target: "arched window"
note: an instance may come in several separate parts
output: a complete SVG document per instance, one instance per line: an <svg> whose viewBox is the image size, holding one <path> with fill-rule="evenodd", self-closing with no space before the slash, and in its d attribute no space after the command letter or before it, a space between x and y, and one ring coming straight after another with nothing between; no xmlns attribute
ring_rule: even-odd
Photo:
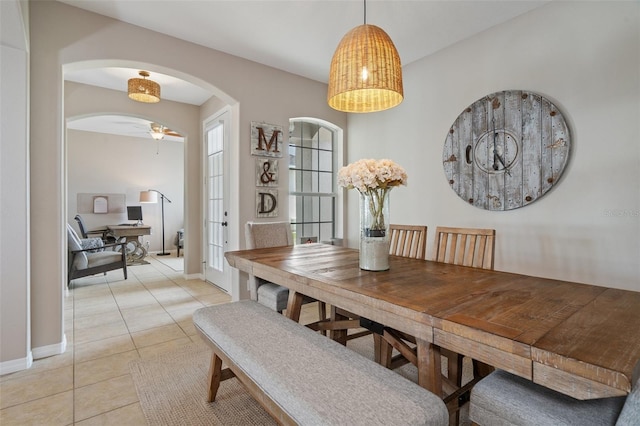
<svg viewBox="0 0 640 426"><path fill-rule="evenodd" d="M295 243L318 242L341 244L342 224L338 223L339 214L342 210L340 200L336 191L336 176L341 160L342 133L340 129L324 121L310 118L296 118L290 120L289 137L289 216L291 220Z"/></svg>

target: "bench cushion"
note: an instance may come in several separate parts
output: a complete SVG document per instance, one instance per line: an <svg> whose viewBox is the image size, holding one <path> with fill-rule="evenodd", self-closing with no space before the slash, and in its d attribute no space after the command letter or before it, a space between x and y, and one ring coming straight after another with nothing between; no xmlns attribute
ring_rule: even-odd
<svg viewBox="0 0 640 426"><path fill-rule="evenodd" d="M534 426L549 425L571 425L592 426L614 425L625 401L625 397L619 397L590 400L578 400L501 370L496 370L474 386L471 393L470 420L482 426L489 425L530 425Z"/></svg>
<svg viewBox="0 0 640 426"><path fill-rule="evenodd" d="M237 367L250 377L269 398L276 402L299 424L372 425L408 424L419 425L448 425L448 413L443 401L430 392L414 383L337 343L253 301L242 301L198 309L193 316L194 323L199 330L222 350L226 356L235 361Z"/></svg>

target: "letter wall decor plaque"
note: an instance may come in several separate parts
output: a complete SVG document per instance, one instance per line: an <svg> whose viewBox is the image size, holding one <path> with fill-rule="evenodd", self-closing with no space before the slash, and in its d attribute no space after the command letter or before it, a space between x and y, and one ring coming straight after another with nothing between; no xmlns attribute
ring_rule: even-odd
<svg viewBox="0 0 640 426"><path fill-rule="evenodd" d="M287 149L283 145L283 130L282 126L256 122L251 122L251 154L255 156L272 157L283 157L283 151Z"/></svg>
<svg viewBox="0 0 640 426"><path fill-rule="evenodd" d="M265 188L263 189L256 189L256 217L260 218L267 217L278 217L278 189L269 189Z"/></svg>
<svg viewBox="0 0 640 426"><path fill-rule="evenodd" d="M260 187L269 186L278 186L278 164L279 160L275 159L265 158L257 158L256 161L256 186Z"/></svg>

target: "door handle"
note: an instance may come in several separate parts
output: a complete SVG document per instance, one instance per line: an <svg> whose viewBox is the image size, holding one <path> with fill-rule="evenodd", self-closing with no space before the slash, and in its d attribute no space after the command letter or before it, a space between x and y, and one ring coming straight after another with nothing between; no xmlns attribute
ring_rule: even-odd
<svg viewBox="0 0 640 426"><path fill-rule="evenodd" d="M221 226L228 226L228 224L225 220L224 222L221 222Z"/></svg>

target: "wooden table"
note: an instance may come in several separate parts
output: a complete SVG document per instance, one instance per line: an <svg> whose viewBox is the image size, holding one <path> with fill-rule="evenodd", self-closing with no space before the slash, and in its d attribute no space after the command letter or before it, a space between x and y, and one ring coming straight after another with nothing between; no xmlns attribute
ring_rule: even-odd
<svg viewBox="0 0 640 426"><path fill-rule="evenodd" d="M121 238L125 238L127 245L127 263L129 264L142 261L148 254L146 247L141 243L139 237L145 235L151 235L151 227L144 225L108 225L107 228L110 234L112 234L118 241Z"/></svg>
<svg viewBox="0 0 640 426"><path fill-rule="evenodd" d="M296 246L228 252L224 255L232 267L290 288L290 295L287 313L292 319L298 319L303 294L416 336L418 345L418 383L436 393L442 394L439 347L444 347L520 376L579 399L588 399L625 395L630 391L633 368L640 357L640 293L509 273L477 269L394 256L390 256L390 270L381 272L359 270L357 250L322 244L305 244Z"/></svg>

